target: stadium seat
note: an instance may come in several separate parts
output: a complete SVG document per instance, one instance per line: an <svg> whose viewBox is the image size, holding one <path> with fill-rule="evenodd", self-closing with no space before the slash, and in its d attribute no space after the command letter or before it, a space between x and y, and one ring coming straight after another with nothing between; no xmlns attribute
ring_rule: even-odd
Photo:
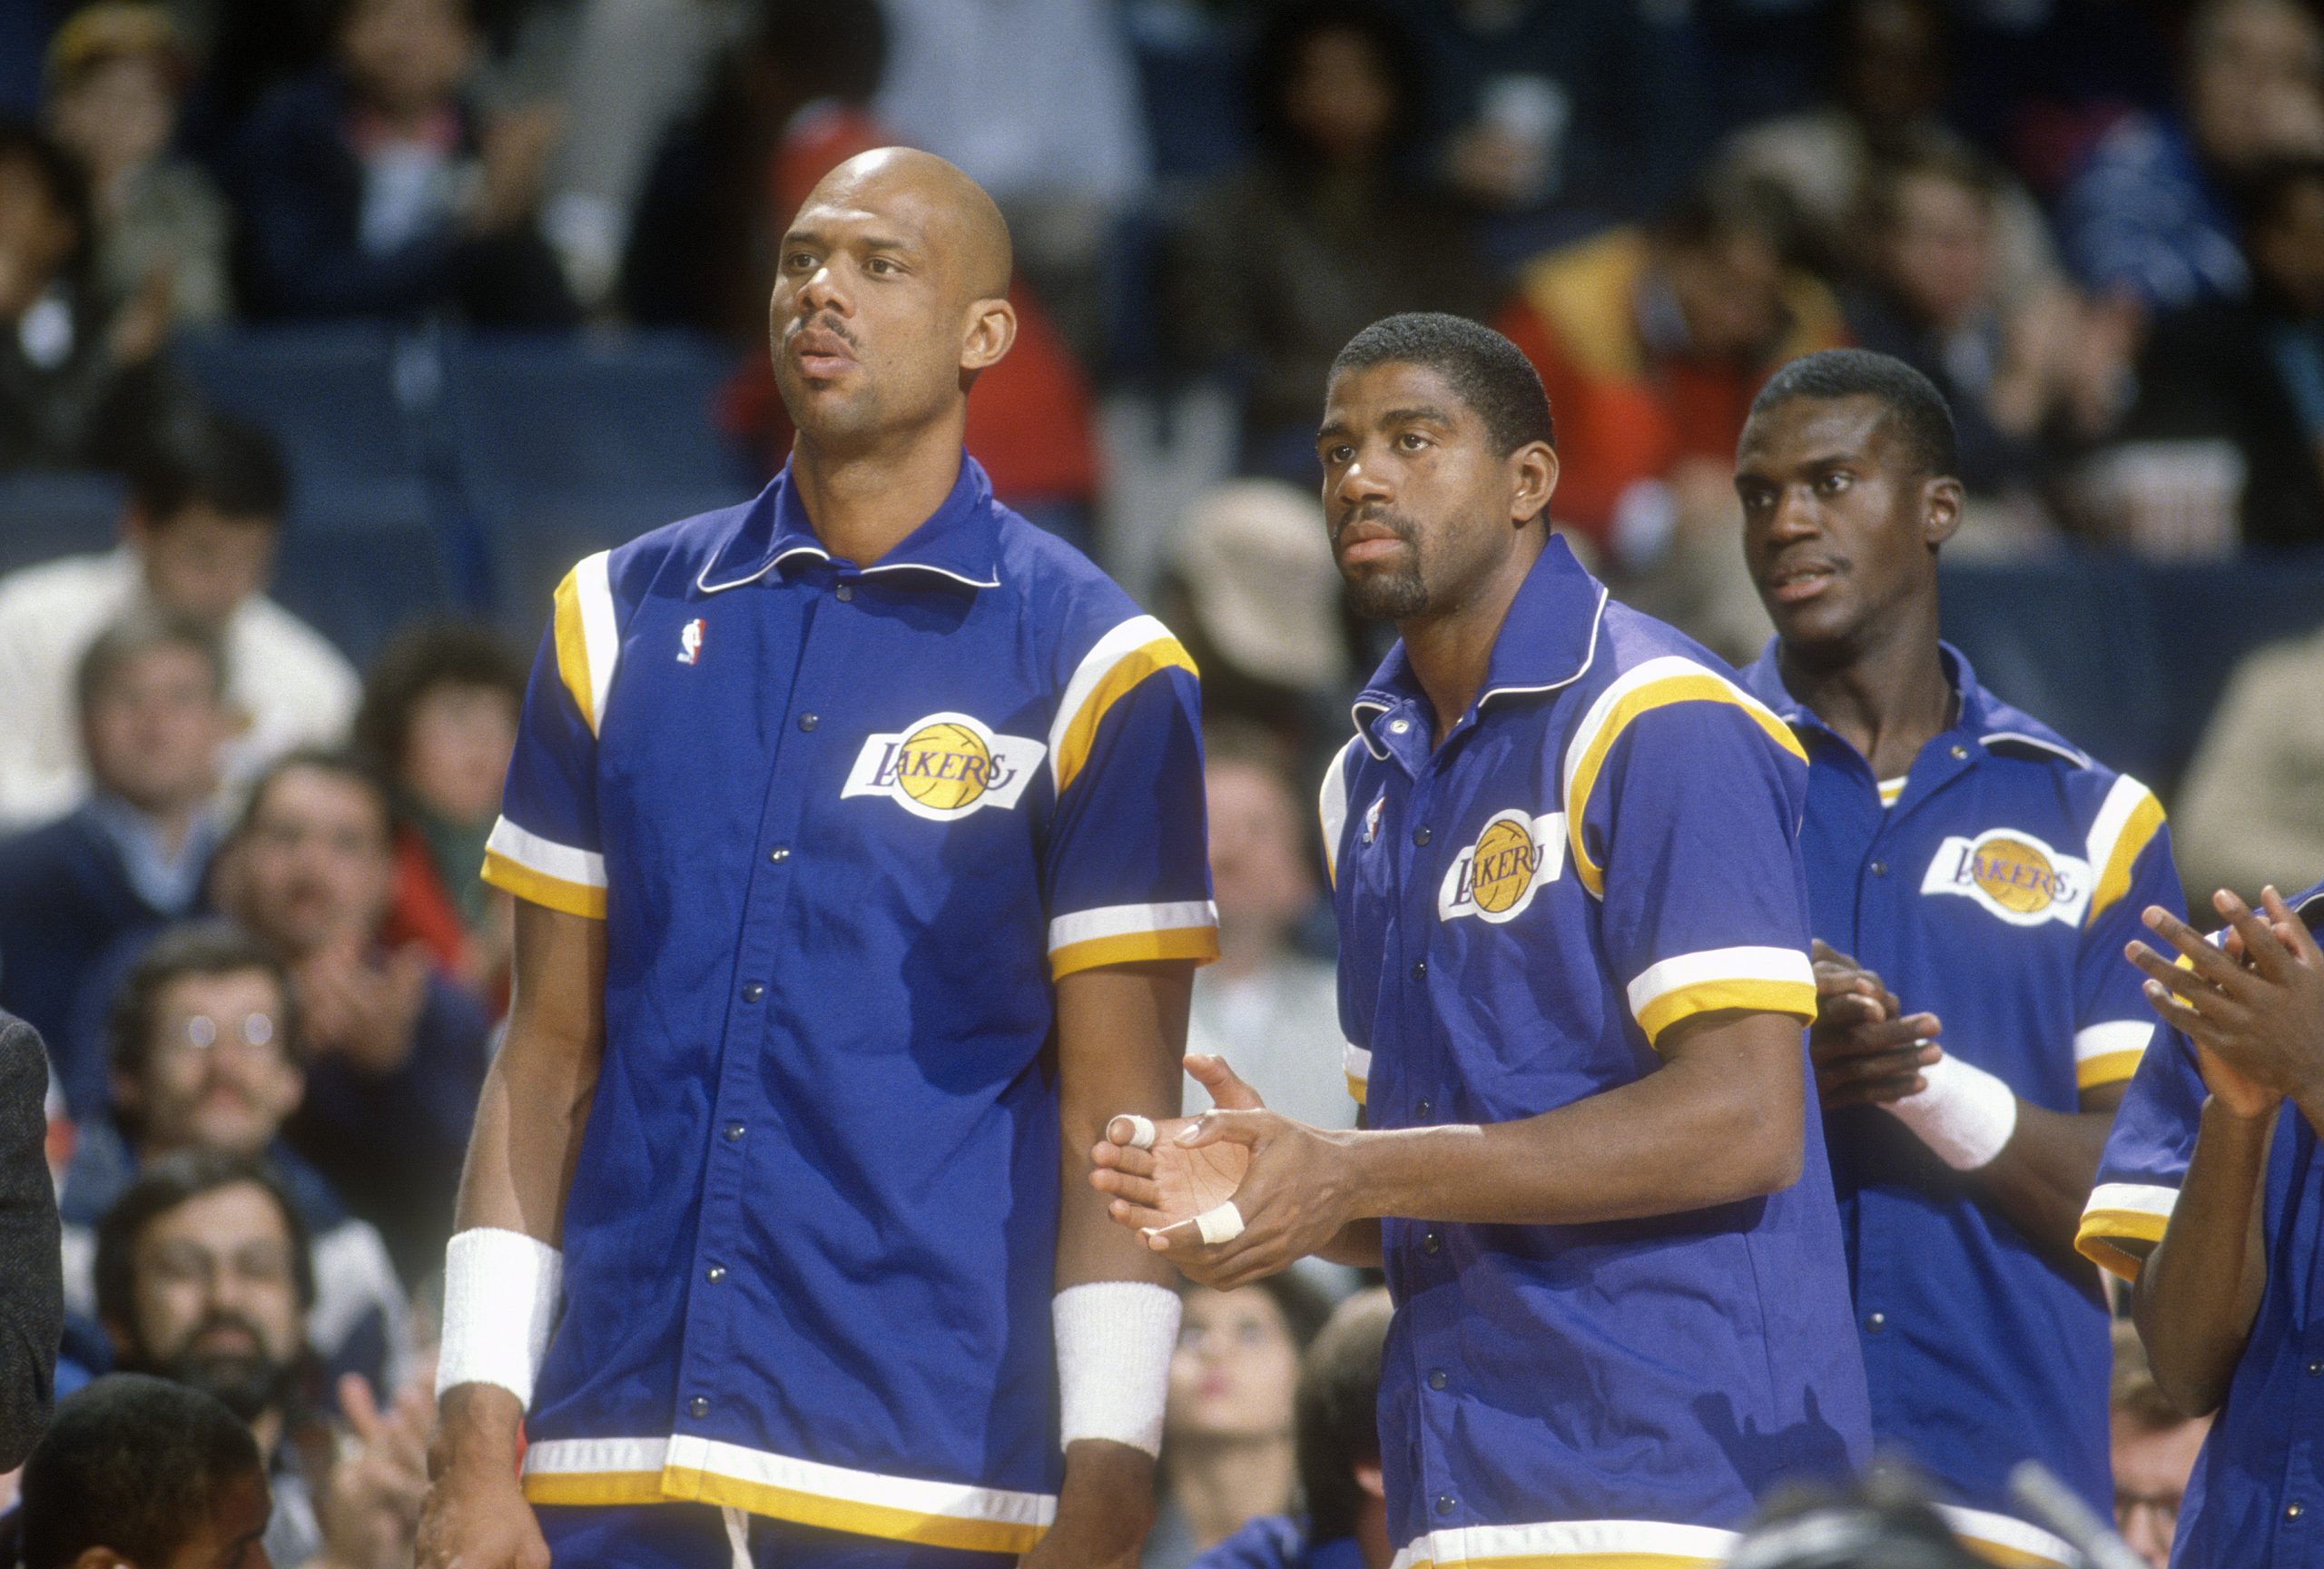
<svg viewBox="0 0 2324 1569"><path fill-rule="evenodd" d="M281 444L296 484L350 485L378 480L418 481L428 468L429 426L438 379L433 344L425 337L399 341L379 326L349 324L241 330L188 336L174 345L177 357L209 400L226 411L266 429Z"/></svg>
<svg viewBox="0 0 2324 1569"><path fill-rule="evenodd" d="M666 523L748 499L754 490L747 485L604 488L506 493L486 504L496 553L497 620L503 630L528 649L537 642L548 622L552 592L566 572L584 556L618 545Z"/></svg>
<svg viewBox="0 0 2324 1569"><path fill-rule="evenodd" d="M73 472L21 472L0 477L0 573L64 556L106 550L116 541L126 489L119 479L110 475Z"/></svg>
<svg viewBox="0 0 2324 1569"><path fill-rule="evenodd" d="M321 632L361 668L398 630L413 618L450 611L452 599L427 488L416 480L351 485L302 485L294 495L278 563L273 597Z"/></svg>

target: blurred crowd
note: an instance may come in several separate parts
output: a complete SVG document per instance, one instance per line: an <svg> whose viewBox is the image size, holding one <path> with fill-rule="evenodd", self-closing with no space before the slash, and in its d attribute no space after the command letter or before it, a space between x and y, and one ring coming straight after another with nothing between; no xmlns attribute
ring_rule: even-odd
<svg viewBox="0 0 2324 1569"><path fill-rule="evenodd" d="M586 336L676 329L722 345L735 367L716 415L736 451L771 473L789 443L764 351L767 280L786 216L822 173L862 148L907 141L953 159L1001 202L1017 241L1019 345L971 399L970 442L1002 497L1088 545L1177 628L1205 670L1211 846L1223 956L1197 982L1190 1050L1238 1042L1236 1067L1278 1110L1344 1126L1330 932L1310 814L1318 755L1344 738L1344 700L1380 650L1344 614L1315 495L1314 426L1327 364L1354 331L1396 311L1448 310L1498 325L1542 373L1566 460L1553 519L1621 595L1745 658L1768 630L1741 571L1731 459L1750 398L1776 364L1844 341L1895 353L1935 380L1955 411L1971 514L1954 555L2036 559L2068 539L2171 561L2324 548L2324 20L2296 0L22 0L0 5L0 471L103 470L124 485L119 546L0 577L0 1006L38 1026L54 1059L49 1150L65 1225L68 1388L118 1368L60 1420L25 1486L50 1515L162 1519L192 1483L161 1465L131 1495L103 1491L127 1432L208 1433L212 1484L264 1472L273 1564L408 1564L431 1414L432 1294L474 1100L507 999L511 912L477 876L514 738L528 652L473 618L411 624L363 670L267 596L295 475L271 436L212 410L179 362L190 337L340 321ZM1168 1502L1147 1569L1335 1559L1323 1569L1387 1568L1371 1406L1385 1307L1326 1269L1227 1296L1191 1289L1162 1460ZM2324 634L2259 654L2235 679L2176 803L2183 865L2205 891L2324 864ZM2116 1383L2117 1515L2157 1565L2201 1433L2161 1402L2130 1338ZM187 1384L222 1400L256 1444L244 1453L173 1397Z"/></svg>

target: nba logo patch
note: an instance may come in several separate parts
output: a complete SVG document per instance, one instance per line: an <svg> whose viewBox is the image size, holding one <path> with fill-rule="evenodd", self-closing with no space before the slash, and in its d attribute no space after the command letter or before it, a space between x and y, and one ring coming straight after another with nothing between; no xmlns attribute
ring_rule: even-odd
<svg viewBox="0 0 2324 1569"><path fill-rule="evenodd" d="M1384 807L1384 794L1377 797L1366 812L1361 843L1368 846L1375 842Z"/></svg>
<svg viewBox="0 0 2324 1569"><path fill-rule="evenodd" d="M697 617L685 624L681 629L679 652L676 656L677 662L692 666L697 663L703 644L705 627L704 619Z"/></svg>

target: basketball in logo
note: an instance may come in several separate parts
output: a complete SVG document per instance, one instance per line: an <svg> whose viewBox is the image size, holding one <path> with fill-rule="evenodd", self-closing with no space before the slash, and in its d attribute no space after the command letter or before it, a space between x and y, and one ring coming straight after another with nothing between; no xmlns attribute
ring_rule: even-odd
<svg viewBox="0 0 2324 1569"><path fill-rule="evenodd" d="M1501 817L1489 824L1475 844L1471 872L1471 897L1478 909L1488 915L1512 910L1531 885L1540 854L1532 840L1530 822Z"/></svg>
<svg viewBox="0 0 2324 1569"><path fill-rule="evenodd" d="M2046 909L2057 895L2056 871L2042 851L2021 841L2008 838L1993 838L1975 847L1969 873L1977 887L2002 908L2021 914L2035 914Z"/></svg>
<svg viewBox="0 0 2324 1569"><path fill-rule="evenodd" d="M904 738L895 760L896 785L916 801L936 811L952 811L970 805L984 794L991 775L991 754L981 738L965 726L950 721L928 725Z"/></svg>

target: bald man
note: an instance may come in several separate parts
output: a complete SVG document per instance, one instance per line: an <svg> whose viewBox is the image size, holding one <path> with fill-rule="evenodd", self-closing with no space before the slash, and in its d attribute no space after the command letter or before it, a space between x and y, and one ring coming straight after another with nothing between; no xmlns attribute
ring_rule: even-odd
<svg viewBox="0 0 2324 1569"><path fill-rule="evenodd" d="M1009 235L989 197L956 169L927 154L884 149L843 163L813 192L783 239L770 313L775 372L799 436L786 469L749 504L680 521L578 564L556 591L484 875L517 897L516 1004L479 1106L448 1267L441 1414L419 1561L436 1566L828 1564L847 1569L990 1569L1008 1556L1043 1569L1133 1564L1153 1513L1152 1473L1177 1308L1164 1269L1065 1169L1118 1111L1174 1115L1191 970L1216 952L1205 855L1195 672L1177 641L1079 556L998 504L961 440L970 385L1010 347Z"/></svg>

